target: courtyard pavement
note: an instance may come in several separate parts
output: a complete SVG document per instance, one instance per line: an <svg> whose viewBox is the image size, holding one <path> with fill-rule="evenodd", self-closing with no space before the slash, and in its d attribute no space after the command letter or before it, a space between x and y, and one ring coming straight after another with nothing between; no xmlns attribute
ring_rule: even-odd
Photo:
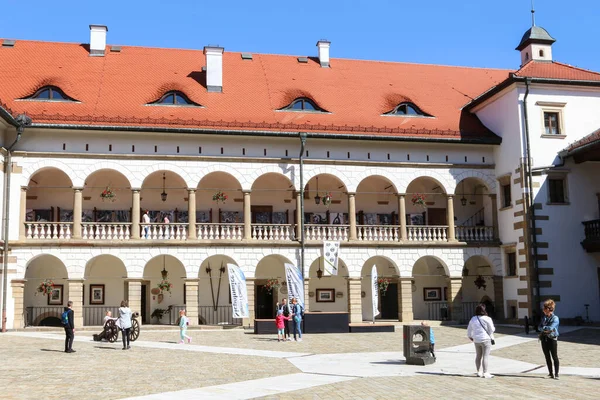
<svg viewBox="0 0 600 400"><path fill-rule="evenodd" d="M152 330L152 326L143 326L139 339L132 343L132 349L123 352L121 343L92 342L92 331L76 332L73 355L63 353L64 335L61 331L19 331L0 335L0 398L29 399L94 399L98 398L177 399L382 399L416 397L427 399L482 398L499 399L521 397L536 399L558 398L565 399L597 399L600 384L600 329L562 327L559 345L559 356L561 360L561 381L543 379L547 373L539 343L534 333L527 336L518 328L499 326L489 368L495 378L484 380L474 376L474 347L467 338L465 326L435 327L437 363L427 366L406 365L402 353L402 327L397 325L395 333L304 335L303 341L279 343L273 335L255 335L241 330L189 330L193 344L178 345L178 330Z"/></svg>

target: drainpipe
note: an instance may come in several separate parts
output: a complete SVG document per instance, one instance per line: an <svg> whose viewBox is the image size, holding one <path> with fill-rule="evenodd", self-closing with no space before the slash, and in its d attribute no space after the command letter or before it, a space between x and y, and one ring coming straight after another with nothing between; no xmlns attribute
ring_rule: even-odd
<svg viewBox="0 0 600 400"><path fill-rule="evenodd" d="M535 308L532 305L532 313L535 309L539 316L540 294L538 256L536 227L535 210L533 194L532 172L531 161L531 150L529 132L528 122L527 99L529 94L531 81L530 77L525 79L526 90L523 102L526 142L526 156L527 190L526 188L529 205L529 211L527 214L529 218L530 226L532 230L530 234L531 246L533 250L533 262L530 261L530 265L533 264L533 268L535 275L535 290L532 290L532 294L535 302ZM530 258L531 258L531 253L529 253Z"/></svg>
<svg viewBox="0 0 600 400"><path fill-rule="evenodd" d="M299 222L301 235L300 237L301 253L301 270L302 284L304 288L304 278L305 256L305 241L304 218L304 191L303 168L303 159L305 148L307 133L305 132L301 132L300 135L301 146L299 158L300 180L300 211L301 217ZM305 299L302 299L304 304Z"/></svg>
<svg viewBox="0 0 600 400"><path fill-rule="evenodd" d="M7 291L8 267L9 218L10 202L11 167L12 149L20 140L25 127L32 124L32 119L25 114L20 114L14 119L17 124L17 136L14 142L6 149L7 153L4 164L4 199L3 222L4 231L3 232L3 273L2 296L2 326L1 331L6 333L6 324L7 320L6 313Z"/></svg>

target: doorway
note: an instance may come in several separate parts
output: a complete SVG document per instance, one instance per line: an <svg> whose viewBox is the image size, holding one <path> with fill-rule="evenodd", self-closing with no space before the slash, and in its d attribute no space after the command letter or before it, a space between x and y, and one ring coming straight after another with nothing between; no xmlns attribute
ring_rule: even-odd
<svg viewBox="0 0 600 400"><path fill-rule="evenodd" d="M440 226L447 225L447 213L446 209L442 208L427 208L427 225Z"/></svg>
<svg viewBox="0 0 600 400"><path fill-rule="evenodd" d="M273 291L269 291L265 290L265 285L257 285L255 294L256 302L255 306L256 314L256 319L272 319L274 316L274 303Z"/></svg>
<svg viewBox="0 0 600 400"><path fill-rule="evenodd" d="M268 224L272 223L272 216L273 206L251 206L251 222L254 223Z"/></svg>
<svg viewBox="0 0 600 400"><path fill-rule="evenodd" d="M141 313L142 321L143 325L148 323L147 316L146 308L147 302L147 285L142 283L141 288Z"/></svg>
<svg viewBox="0 0 600 400"><path fill-rule="evenodd" d="M397 283L390 283L384 296L380 289L381 315L381 319L385 319L398 320L398 287Z"/></svg>

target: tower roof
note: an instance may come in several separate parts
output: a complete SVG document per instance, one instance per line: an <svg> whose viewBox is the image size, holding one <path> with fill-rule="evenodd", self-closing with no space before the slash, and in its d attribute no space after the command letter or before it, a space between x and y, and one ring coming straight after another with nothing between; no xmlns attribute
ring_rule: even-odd
<svg viewBox="0 0 600 400"><path fill-rule="evenodd" d="M516 50L521 50L531 43L550 44L554 43L556 40L550 36L550 35L544 28L533 25L530 29L526 31L521 40L519 45L517 46Z"/></svg>

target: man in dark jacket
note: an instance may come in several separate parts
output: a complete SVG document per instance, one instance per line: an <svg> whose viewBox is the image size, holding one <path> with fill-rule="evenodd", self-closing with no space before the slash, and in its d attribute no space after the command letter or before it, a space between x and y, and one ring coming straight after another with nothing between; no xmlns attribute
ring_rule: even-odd
<svg viewBox="0 0 600 400"><path fill-rule="evenodd" d="M72 353L76 352L72 348L74 337L75 328L74 325L74 312L72 308L73 304L72 300L67 302L67 307L65 307L65 311L67 314L67 322L63 321L63 325L65 330L66 339L65 337L65 353Z"/></svg>
<svg viewBox="0 0 600 400"><path fill-rule="evenodd" d="M291 307L288 305L286 297L282 300L282 304L278 305L278 309L279 311L280 309L285 317L290 317L291 313ZM284 320L284 340L291 341L289 325L289 320Z"/></svg>

